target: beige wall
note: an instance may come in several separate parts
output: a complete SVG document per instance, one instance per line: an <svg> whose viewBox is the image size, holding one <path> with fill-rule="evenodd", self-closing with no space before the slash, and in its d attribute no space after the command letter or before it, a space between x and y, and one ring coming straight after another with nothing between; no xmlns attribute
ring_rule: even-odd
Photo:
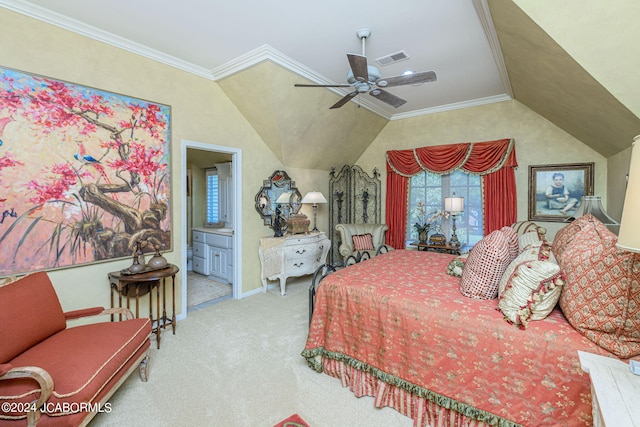
<svg viewBox="0 0 640 427"><path fill-rule="evenodd" d="M526 220L528 216L528 165L595 162L595 175L594 180L595 194L601 195L606 202L607 180L607 163L606 159L551 123L517 101L508 101L482 106L446 112L390 122L360 158L357 163L367 171L375 167L382 172L383 194L386 194L386 175L385 152L391 149L404 149L435 145L468 142L479 142L510 138L515 140L517 157L519 166L516 172L518 207L517 220ZM552 238L561 227L562 223L546 222L542 223L549 231Z"/></svg>

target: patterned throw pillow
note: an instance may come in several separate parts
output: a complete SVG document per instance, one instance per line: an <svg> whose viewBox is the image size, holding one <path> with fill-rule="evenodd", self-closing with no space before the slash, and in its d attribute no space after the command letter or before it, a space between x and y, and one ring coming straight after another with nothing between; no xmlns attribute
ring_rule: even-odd
<svg viewBox="0 0 640 427"><path fill-rule="evenodd" d="M584 227L592 223L592 219L595 219L592 215L588 214L579 217L557 232L553 241L553 251L556 258L559 258L567 247L580 231Z"/></svg>
<svg viewBox="0 0 640 427"><path fill-rule="evenodd" d="M460 289L462 294L468 297L478 299L497 299L499 283L506 269L510 262L509 244L503 232L496 230L485 237L473 247L470 252L461 277L461 285Z"/></svg>
<svg viewBox="0 0 640 427"><path fill-rule="evenodd" d="M590 215L586 215L573 222L588 217L579 223L580 227L558 256L558 262L566 278L566 282L559 301L560 306L566 318L573 327L598 345L622 358L629 358L640 354L640 255L616 248L617 236L611 232L599 221Z"/></svg>
<svg viewBox="0 0 640 427"><path fill-rule="evenodd" d="M518 255L519 253L518 241L518 237L516 231L512 227L506 226L499 230L504 234L509 246L509 251L512 262Z"/></svg>
<svg viewBox="0 0 640 427"><path fill-rule="evenodd" d="M352 239L354 250L358 251L373 250L375 249L373 244L372 235L371 233L368 233L360 235L352 235Z"/></svg>
<svg viewBox="0 0 640 427"><path fill-rule="evenodd" d="M513 273L514 271L519 265L528 261L551 261L555 262L555 258L551 258L551 246L545 242L541 241L536 244L528 245L507 267L500 281L498 289L498 295L501 296L507 285L509 278Z"/></svg>
<svg viewBox="0 0 640 427"><path fill-rule="evenodd" d="M462 277L462 273L466 262L467 261L468 253L459 256L455 258L448 264L447 268L446 273L450 275L458 278Z"/></svg>
<svg viewBox="0 0 640 427"><path fill-rule="evenodd" d="M533 230L523 233L525 234L520 235L518 239L518 243L519 253L521 253L528 247L532 245L539 245L544 241L540 237L537 231Z"/></svg>
<svg viewBox="0 0 640 427"><path fill-rule="evenodd" d="M504 315L506 320L520 326L525 329L529 321L541 320L548 316L555 306L560 296L564 280L558 264L550 261L522 261L518 259L511 264L517 264L511 273L505 273L501 282L505 282L504 289L500 294L498 308Z"/></svg>

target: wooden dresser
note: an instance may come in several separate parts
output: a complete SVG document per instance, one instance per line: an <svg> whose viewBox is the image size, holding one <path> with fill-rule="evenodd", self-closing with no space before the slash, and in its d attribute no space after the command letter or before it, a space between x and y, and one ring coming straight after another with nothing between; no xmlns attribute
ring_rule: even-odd
<svg viewBox="0 0 640 427"><path fill-rule="evenodd" d="M326 258L330 248L331 242L323 232L288 235L281 237L267 237L261 238L259 252L261 267L261 276L263 292L267 291L268 280L280 280L281 295L285 295L286 280L290 277L296 277L313 274L318 267L326 262Z"/></svg>

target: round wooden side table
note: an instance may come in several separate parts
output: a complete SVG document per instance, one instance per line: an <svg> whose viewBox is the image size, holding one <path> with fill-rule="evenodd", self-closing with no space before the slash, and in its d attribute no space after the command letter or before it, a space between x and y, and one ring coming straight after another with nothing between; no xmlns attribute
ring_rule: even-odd
<svg viewBox="0 0 640 427"><path fill-rule="evenodd" d="M113 308L115 303L114 296L118 294L118 304L121 308L124 296L127 300L127 308L129 308L130 298L135 298L135 316L139 318L139 298L149 293L149 317L153 326L153 331L156 335L158 350L160 347L160 328L165 329L167 324L171 324L173 333L175 334L176 325L175 306L175 277L179 270L178 266L171 264L167 264L167 266L161 269L157 269L134 274L127 273L126 270L108 273L111 289L111 307ZM167 317L166 306L166 280L171 277L171 286L172 308L171 318ZM153 309L153 289L156 289L156 306L157 316L154 320ZM160 299L162 298L162 314L160 314ZM162 297L160 295L160 288L162 288Z"/></svg>

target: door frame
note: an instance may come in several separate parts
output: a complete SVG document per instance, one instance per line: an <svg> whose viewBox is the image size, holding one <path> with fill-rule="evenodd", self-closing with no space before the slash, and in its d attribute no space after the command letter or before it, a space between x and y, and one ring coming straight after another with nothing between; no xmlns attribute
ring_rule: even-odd
<svg viewBox="0 0 640 427"><path fill-rule="evenodd" d="M232 237L233 243L233 271L232 298L237 299L242 298L242 223L242 150L237 148L222 146L187 140L181 140L181 164L180 171L181 195L180 199L182 240L181 251L182 267L181 274L182 294L181 315L177 318L187 318L187 248L185 244L188 240L185 236L191 231L187 229L187 200L186 196L187 154L187 149L194 149L232 154L232 170L233 204L233 224L234 232Z"/></svg>

